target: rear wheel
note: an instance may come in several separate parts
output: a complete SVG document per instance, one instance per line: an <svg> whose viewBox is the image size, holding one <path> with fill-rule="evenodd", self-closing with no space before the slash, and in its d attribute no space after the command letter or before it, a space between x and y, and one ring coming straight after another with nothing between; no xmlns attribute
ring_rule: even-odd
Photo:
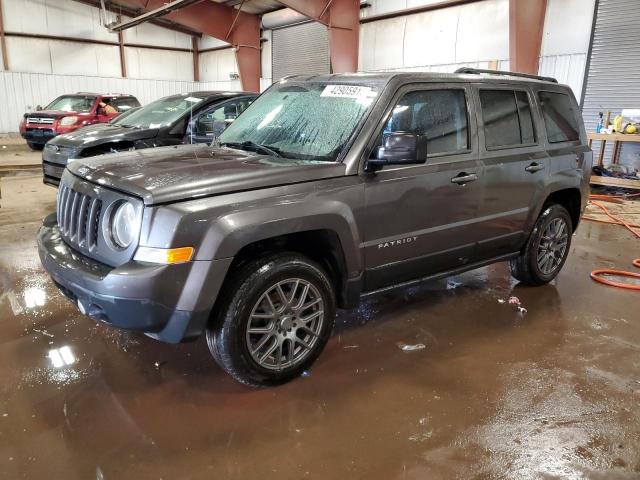
<svg viewBox="0 0 640 480"><path fill-rule="evenodd" d="M28 147L32 150L36 151L40 151L43 150L44 146L45 145L31 142L27 142Z"/></svg>
<svg viewBox="0 0 640 480"><path fill-rule="evenodd" d="M525 284L532 285L543 285L556 277L565 263L570 248L572 233L572 222L569 213L563 206L555 204L545 206L536 223L528 241L522 253L511 261L510 265L512 274L515 278Z"/></svg>
<svg viewBox="0 0 640 480"><path fill-rule="evenodd" d="M318 264L303 256L290 253L270 255L247 264L227 283L222 299L222 305L207 331L207 342L212 354L219 365L240 382L250 385L273 385L283 383L300 375L311 366L328 341L335 320L335 296L327 274Z"/></svg>

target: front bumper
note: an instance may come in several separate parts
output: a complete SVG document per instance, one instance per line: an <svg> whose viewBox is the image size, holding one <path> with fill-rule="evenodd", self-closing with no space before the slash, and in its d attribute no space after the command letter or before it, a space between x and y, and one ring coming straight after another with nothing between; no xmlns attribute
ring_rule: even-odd
<svg viewBox="0 0 640 480"><path fill-rule="evenodd" d="M75 158L79 155L78 151L74 148L52 144L45 145L42 155L43 167L43 183L58 187L65 169L69 162L69 158Z"/></svg>
<svg viewBox="0 0 640 480"><path fill-rule="evenodd" d="M62 293L74 302L89 317L118 328L142 332L161 341L175 343L196 338L204 331L216 298L232 259L225 259L209 261L196 261L174 265L158 265L131 261L119 267L114 268L84 256L67 246L61 237L54 214L45 219L37 237L39 255L43 266Z"/></svg>
<svg viewBox="0 0 640 480"><path fill-rule="evenodd" d="M53 129L49 128L34 128L27 126L26 130L22 136L25 140L31 143L44 145L51 139L58 135Z"/></svg>

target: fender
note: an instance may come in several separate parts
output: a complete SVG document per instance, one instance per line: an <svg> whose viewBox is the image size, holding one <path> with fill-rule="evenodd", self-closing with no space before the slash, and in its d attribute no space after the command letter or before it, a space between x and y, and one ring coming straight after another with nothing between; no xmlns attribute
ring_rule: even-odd
<svg viewBox="0 0 640 480"><path fill-rule="evenodd" d="M364 267L359 249L361 241L353 213L347 204L338 200L326 200L324 201L306 201L298 203L280 204L246 211L230 213L218 219L207 233L199 249L199 257L203 256L218 259L233 257L243 248L252 243L288 234L323 229L336 232L342 247L349 278L359 275Z"/></svg>

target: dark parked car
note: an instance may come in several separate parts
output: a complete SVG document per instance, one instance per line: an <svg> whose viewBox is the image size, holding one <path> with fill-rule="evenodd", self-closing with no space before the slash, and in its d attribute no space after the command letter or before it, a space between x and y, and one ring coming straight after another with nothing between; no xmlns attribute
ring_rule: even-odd
<svg viewBox="0 0 640 480"><path fill-rule="evenodd" d="M175 95L162 98L132 112L117 118L108 124L96 125L57 137L46 145L43 155L43 183L57 186L64 170L69 161L114 152L187 143L211 143L214 137L219 134L255 99L257 95L238 92L208 92L204 91Z"/></svg>
<svg viewBox="0 0 640 480"><path fill-rule="evenodd" d="M19 127L19 131L31 149L36 150L41 150L47 141L59 135L72 132L85 126L108 122L132 108L140 107L140 103L134 96L121 94L100 94L80 92L76 94L60 96L44 108L30 113L25 113ZM110 105L114 109L102 107L101 104Z"/></svg>
<svg viewBox="0 0 640 480"><path fill-rule="evenodd" d="M184 146L122 153L74 162L63 175L56 213L45 219L37 237L41 261L57 285L86 315L116 327L143 332L161 341L178 342L205 334L215 360L239 381L251 384L274 384L288 380L309 368L329 339L337 308L355 307L360 296L466 271L501 261L509 261L514 278L527 285L543 285L557 276L565 261L587 199L592 157L578 106L570 89L546 78L467 70L455 75L404 73L314 76L289 78L268 88L219 138L219 146Z"/></svg>

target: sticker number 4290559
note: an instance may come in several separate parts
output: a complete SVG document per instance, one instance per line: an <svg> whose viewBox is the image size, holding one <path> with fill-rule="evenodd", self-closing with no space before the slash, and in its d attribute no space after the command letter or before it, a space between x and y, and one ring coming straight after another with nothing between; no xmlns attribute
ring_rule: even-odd
<svg viewBox="0 0 640 480"><path fill-rule="evenodd" d="M363 98L375 96L375 92L369 87L354 85L327 85L321 94L322 97L347 98Z"/></svg>

